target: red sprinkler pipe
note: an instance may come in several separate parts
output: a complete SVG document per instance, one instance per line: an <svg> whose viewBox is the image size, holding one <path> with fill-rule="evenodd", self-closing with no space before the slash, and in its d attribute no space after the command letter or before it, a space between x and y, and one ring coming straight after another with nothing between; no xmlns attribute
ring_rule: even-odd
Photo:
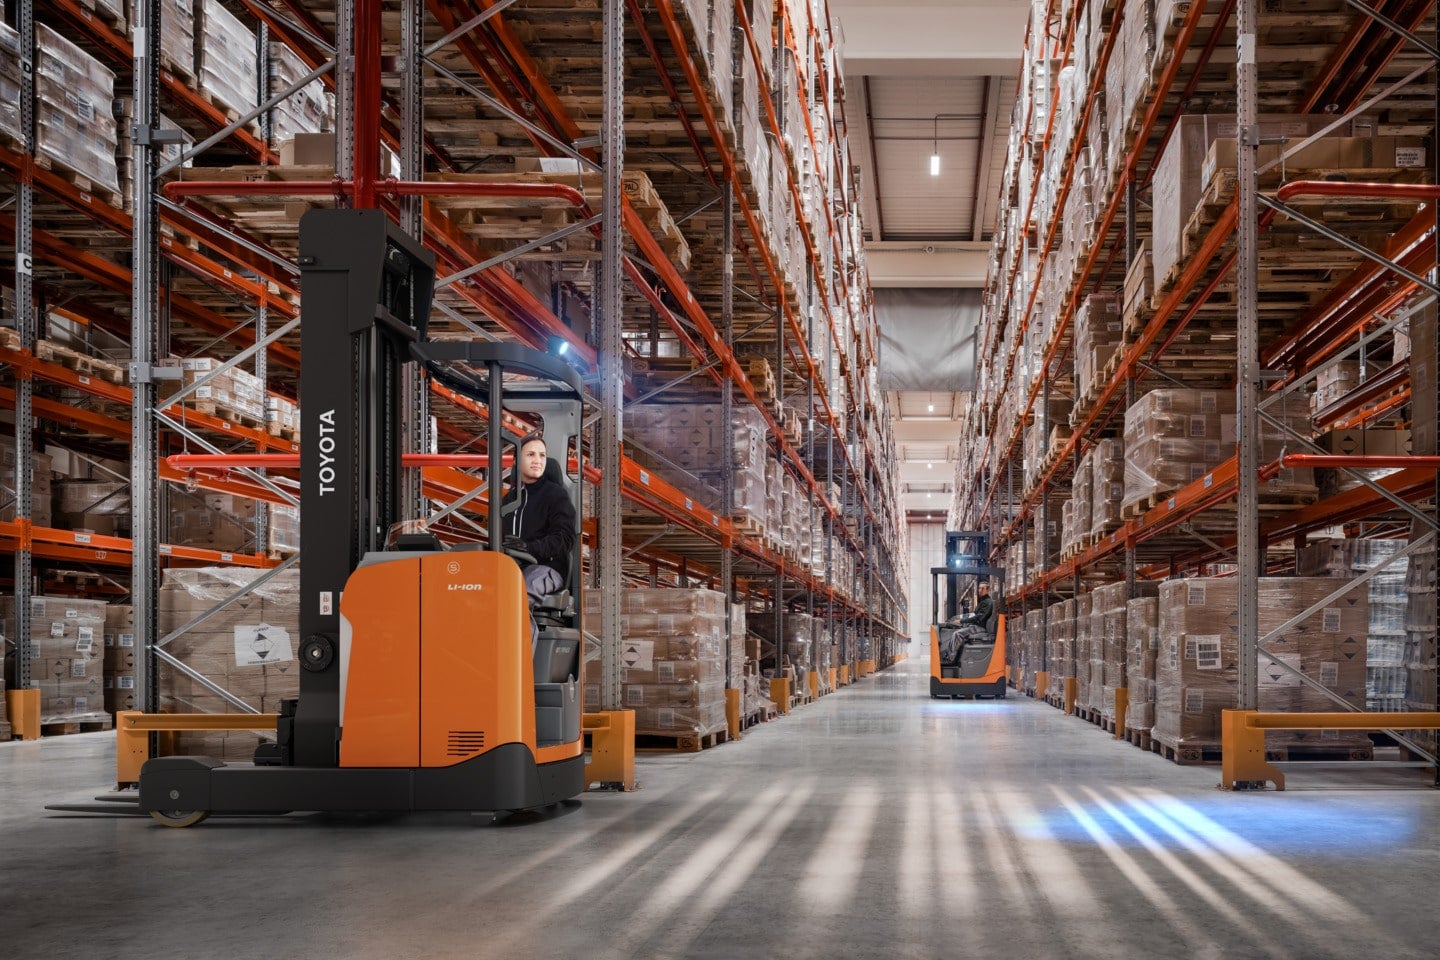
<svg viewBox="0 0 1440 960"><path fill-rule="evenodd" d="M279 469L298 469L300 465L300 454L175 454L166 458L166 463L177 470L258 468ZM402 465L406 467L434 467L483 468L488 467L489 457L484 454L425 454L413 453L402 455ZM503 459L503 466L508 467L513 464L513 455L506 455Z"/></svg>
<svg viewBox="0 0 1440 960"><path fill-rule="evenodd" d="M354 6L353 49L354 69L352 95L354 206L360 209L374 209L378 207L375 185L380 171L381 89L382 0L360 0Z"/></svg>
<svg viewBox="0 0 1440 960"><path fill-rule="evenodd" d="M1440 184L1414 184L1371 182L1318 181L1292 181L1281 186L1276 192L1276 198L1284 203L1295 197L1332 197L1371 198L1405 200L1440 200Z"/></svg>
<svg viewBox="0 0 1440 960"><path fill-rule="evenodd" d="M1287 454L1259 469L1259 476L1262 481L1272 479L1284 469L1293 468L1364 469L1413 469L1440 470L1440 456L1347 455Z"/></svg>

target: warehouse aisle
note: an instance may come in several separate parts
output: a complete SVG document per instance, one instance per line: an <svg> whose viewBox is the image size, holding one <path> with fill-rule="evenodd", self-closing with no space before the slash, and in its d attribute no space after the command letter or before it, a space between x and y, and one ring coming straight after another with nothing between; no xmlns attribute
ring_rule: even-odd
<svg viewBox="0 0 1440 960"><path fill-rule="evenodd" d="M113 764L113 741L100 734L0 746L0 821L5 834L0 940L13 956L195 958L636 958L1247 957L1434 957L1433 891L1440 879L1440 793L1405 787L1417 774L1357 777L1305 774L1287 794L1228 795L1215 790L1215 768L1178 768L1025 698L997 703L932 702L924 696L924 663L913 660L750 733L743 741L694 756L645 756L636 795L592 795L548 821L493 826L483 818L420 816L360 825L300 816L279 821L211 821L191 831L169 830L140 820L64 819L43 813L45 801L86 799L103 790Z"/></svg>

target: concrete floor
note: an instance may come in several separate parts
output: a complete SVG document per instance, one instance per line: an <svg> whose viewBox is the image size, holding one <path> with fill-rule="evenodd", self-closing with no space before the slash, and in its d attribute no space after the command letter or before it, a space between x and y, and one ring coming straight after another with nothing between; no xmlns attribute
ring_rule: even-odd
<svg viewBox="0 0 1440 960"><path fill-rule="evenodd" d="M590 795L549 820L494 826L487 817L418 815L365 825L303 815L274 821L211 820L192 830L167 829L144 820L62 817L42 810L50 802L85 802L106 790L113 771L113 737L96 734L0 746L0 952L12 957L221 958L762 958L1124 957L1435 958L1435 891L1440 885L1440 795L1414 770L1292 770L1289 792L1234 795L1218 792L1216 767L1177 767L1024 697L997 703L933 702L926 697L924 663L913 660L700 755L646 755L639 793Z"/></svg>

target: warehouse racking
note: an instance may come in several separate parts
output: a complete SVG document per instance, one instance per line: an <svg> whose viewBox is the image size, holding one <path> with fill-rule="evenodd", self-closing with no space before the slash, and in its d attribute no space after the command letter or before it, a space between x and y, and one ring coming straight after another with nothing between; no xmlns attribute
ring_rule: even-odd
<svg viewBox="0 0 1440 960"><path fill-rule="evenodd" d="M0 353L15 382L0 398L15 410L17 450L47 444L130 465L130 537L35 525L31 475L16 470L15 520L0 523L0 548L15 556L15 681L28 685L29 602L37 565L101 569L132 596L135 632L148 654L137 659L138 706L155 709L160 664L221 688L165 649L156 613L163 568L185 564L243 565L282 575L298 558L267 549L272 512L297 502L284 468L250 466L236 454L295 454L298 351L296 219L308 205L384 206L438 255L441 273L434 330L444 336L515 340L542 348L562 340L596 387L597 423L588 458L590 571L605 601L589 629L604 639L602 706L619 707L620 588L626 583L712 585L773 619L775 637L792 612L812 616L806 663L818 667L833 630L841 676L893 661L905 630L904 557L887 414L874 385L876 337L844 127L844 93L827 13L818 3L580 0L560 6L521 2L201 2L191 29L212 63L185 63L175 4L27 0L17 5L18 63L38 63L37 32L53 27L114 78L119 148L130 143L129 180L117 191L40 148L34 117L43 100L30 71L21 71L20 118L0 154L16 202L3 221L15 255L14 335ZM633 411L670 399L719 404L721 423L752 410L786 510L788 539L766 522L734 517L734 433L722 429L717 491L631 439L623 424ZM255 501L253 548L241 553L168 545L163 534L169 496L188 487ZM487 412L438 384L407 383L406 444L415 451L472 452ZM467 504L482 480L459 459L415 470L407 496L417 514L432 507L457 536L475 535ZM331 140L302 135L283 145L276 131L316 104L332 102ZM260 410L201 399L229 378L259 387ZM253 88L214 56L217 30L246 59L253 39ZM169 356L221 358L175 378ZM784 673L780 643L763 666ZM168 460L183 451L227 460ZM232 694L230 709L256 709Z"/></svg>
<svg viewBox="0 0 1440 960"><path fill-rule="evenodd" d="M1436 705L1434 580L1436 199L1434 13L1430 4L1170 2L1035 0L1029 24L997 233L987 281L978 401L970 411L950 519L953 526L991 530L998 559L1012 571L1009 602L1026 642L1013 645L1012 677L1019 686L1125 734L1125 662L1093 641L1097 614L1082 611L1105 582L1110 612L1124 599L1145 617L1141 586L1164 578L1233 574L1239 587L1230 629L1238 636L1229 704L1255 709L1265 673L1317 694L1325 709L1366 709L1366 696L1343 696L1282 660L1267 642L1313 610L1308 607L1277 627L1259 606L1267 575L1290 573L1304 560L1307 537L1341 536L1391 544L1390 559L1345 566L1346 584L1321 599L1333 603L1402 558L1410 562L1401 597L1407 650L1403 703L1432 711ZM1147 476L1140 445L1209 439L1204 454L1176 454L1184 476ZM1165 434L1161 387L1198 403L1190 433ZM1115 464L1115 444L1125 446L1124 498L1104 494L1095 463ZM1235 413L1234 435L1205 433L1206 416L1229 409ZM1433 762L1434 738L1415 733L1400 742ZM1084 653L1113 673L1099 684L1077 662ZM1208 751L1178 749L1176 759L1202 759ZM1151 623L1149 650L1167 642Z"/></svg>

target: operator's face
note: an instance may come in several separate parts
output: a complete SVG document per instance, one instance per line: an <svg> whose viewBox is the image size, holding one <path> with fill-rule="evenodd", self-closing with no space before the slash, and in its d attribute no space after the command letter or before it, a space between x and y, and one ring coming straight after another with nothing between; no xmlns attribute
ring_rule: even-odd
<svg viewBox="0 0 1440 960"><path fill-rule="evenodd" d="M544 473L547 461L546 448L543 440L533 440L525 445L521 453L521 473L523 481L528 483L539 479Z"/></svg>

